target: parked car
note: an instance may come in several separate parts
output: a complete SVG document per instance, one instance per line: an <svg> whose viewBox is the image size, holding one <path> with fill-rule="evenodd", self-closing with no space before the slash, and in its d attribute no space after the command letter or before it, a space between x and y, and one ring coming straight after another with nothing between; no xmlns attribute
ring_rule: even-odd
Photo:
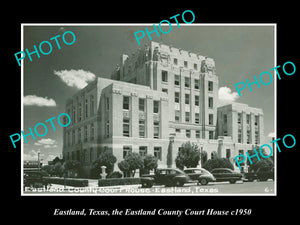
<svg viewBox="0 0 300 225"><path fill-rule="evenodd" d="M269 179L273 179L274 181L274 168L272 167L261 167L263 168L258 168L255 172L251 172L245 173L245 179L246 179L251 182L257 179L259 181L267 181Z"/></svg>
<svg viewBox="0 0 300 225"><path fill-rule="evenodd" d="M183 171L192 179L190 180L197 180L199 185L199 182L202 185L206 185L210 182L212 182L216 181L215 177L208 171L202 168L188 168Z"/></svg>
<svg viewBox="0 0 300 225"><path fill-rule="evenodd" d="M216 181L228 181L232 184L233 184L238 180L242 180L243 175L241 173L237 172L234 171L228 168L216 168L211 171L211 172L216 179Z"/></svg>
<svg viewBox="0 0 300 225"><path fill-rule="evenodd" d="M47 176L47 175L48 174L43 171L24 171L24 181L23 179L24 188L27 187L31 187L38 188L43 187L47 188L48 184L50 184L46 181L48 180L44 177Z"/></svg>
<svg viewBox="0 0 300 225"><path fill-rule="evenodd" d="M141 177L141 181L142 187L151 187L155 184L159 185L172 186L182 186L186 183L191 181L191 180L188 175L183 172L182 170L170 168L167 168L163 169L158 169L156 170L154 175L145 175Z"/></svg>

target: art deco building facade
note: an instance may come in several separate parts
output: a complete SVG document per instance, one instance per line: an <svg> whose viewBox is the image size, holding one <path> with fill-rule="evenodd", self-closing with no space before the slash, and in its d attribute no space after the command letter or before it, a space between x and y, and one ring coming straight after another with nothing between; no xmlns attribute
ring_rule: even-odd
<svg viewBox="0 0 300 225"><path fill-rule="evenodd" d="M216 156L229 158L231 161L238 154L252 149L254 145L263 143L263 115L262 110L249 107L244 104L236 103L218 107L218 77L216 73L214 60L194 53L154 42L150 42L150 45L139 50L130 56L122 55L119 64L112 74L111 79L99 78L66 101L66 110L72 119L72 124L65 128L63 154L65 159L76 159L83 162L87 177L92 163L103 150L111 150L119 163L130 152L137 152L142 155L149 154L155 155L158 159L159 167L166 167L168 149L172 151L174 167L174 161L181 144L187 141L195 142L201 148L202 156L200 166L207 160ZM117 165L114 170L118 170Z"/></svg>

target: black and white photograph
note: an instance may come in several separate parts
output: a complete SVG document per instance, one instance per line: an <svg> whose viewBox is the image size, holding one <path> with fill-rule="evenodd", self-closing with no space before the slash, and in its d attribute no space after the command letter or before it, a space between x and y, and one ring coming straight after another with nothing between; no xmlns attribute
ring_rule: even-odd
<svg viewBox="0 0 300 225"><path fill-rule="evenodd" d="M150 222L150 218L177 224L185 224L189 221L232 220L240 221L249 219L255 221L273 213L275 218L295 213L296 209L285 206L297 189L296 180L297 153L296 148L296 100L296 74L295 37L292 33L293 19L288 22L277 14L260 16L264 9L257 7L257 14L246 11L223 15L211 12L214 7L182 7L146 11L122 12L107 9L107 13L97 14L86 11L87 16L69 11L56 17L39 13L15 18L10 41L5 44L7 67L11 68L7 75L11 89L7 96L7 147L3 171L9 192L25 220L35 215L53 221L94 219L103 224L113 219L122 219L127 222L136 221ZM10 216L15 214L9 209Z"/></svg>

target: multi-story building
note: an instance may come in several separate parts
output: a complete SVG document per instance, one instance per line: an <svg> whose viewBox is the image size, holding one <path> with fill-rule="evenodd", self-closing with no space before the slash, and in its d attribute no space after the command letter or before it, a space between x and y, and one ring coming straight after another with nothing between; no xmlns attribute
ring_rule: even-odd
<svg viewBox="0 0 300 225"><path fill-rule="evenodd" d="M182 143L189 141L196 143L201 151L201 156L200 166L209 159L217 156L229 158L233 162L234 157L251 149L256 145L263 143L263 115L262 110L249 107L244 104L236 103L218 107L218 77L216 73L214 60L194 53L154 42L150 42L150 45L146 46L130 56L122 55L120 62L112 74L111 79L98 78L76 94L66 102L66 110L72 119L72 124L65 128L63 154L65 159L76 159L82 161L87 177L92 163L104 149L111 150L119 163L130 152L137 152L142 155L151 154L158 158L159 167L167 167L167 151L172 151L173 164L168 166L175 166L174 160ZM117 165L114 170L118 170Z"/></svg>

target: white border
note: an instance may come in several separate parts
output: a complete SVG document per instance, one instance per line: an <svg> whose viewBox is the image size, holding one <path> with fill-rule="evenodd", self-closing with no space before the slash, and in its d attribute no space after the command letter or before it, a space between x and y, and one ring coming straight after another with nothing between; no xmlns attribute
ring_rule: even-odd
<svg viewBox="0 0 300 225"><path fill-rule="evenodd" d="M57 194L59 193L52 194L24 194L23 187L23 157L24 151L23 147L23 143L21 140L21 196L277 196L277 151L273 150L275 165L274 193L267 194L259 193L231 194L227 193L219 194L168 194L79 194ZM79 23L21 23L21 51L25 50L24 49L24 26L153 26L153 24L158 25L158 23L97 23L93 24ZM242 26L274 26L274 68L277 64L277 23L225 23L227 24L219 23L196 23L186 24L184 23L179 26ZM277 79L275 79L274 86L274 127L275 139L277 139ZM24 84L23 80L24 76L24 64L21 60L21 130L23 130L23 116L24 110L23 102L24 90L23 86ZM167 26L167 24L160 24L164 26ZM176 23L171 23L172 25L176 25Z"/></svg>

